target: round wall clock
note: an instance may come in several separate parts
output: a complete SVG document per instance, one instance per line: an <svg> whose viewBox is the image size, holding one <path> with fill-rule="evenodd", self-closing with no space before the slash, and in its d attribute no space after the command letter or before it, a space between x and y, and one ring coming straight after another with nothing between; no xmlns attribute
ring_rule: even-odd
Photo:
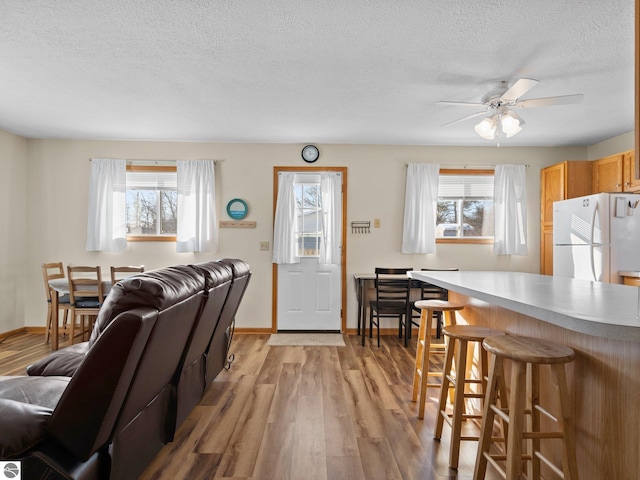
<svg viewBox="0 0 640 480"><path fill-rule="evenodd" d="M229 217L235 220L240 220L246 217L248 211L248 207L247 203L243 200L239 198L235 198L228 202L226 209L227 213Z"/></svg>
<svg viewBox="0 0 640 480"><path fill-rule="evenodd" d="M316 161L319 157L319 151L317 147L313 145L306 145L302 150L301 154L304 161L308 163L312 163Z"/></svg>

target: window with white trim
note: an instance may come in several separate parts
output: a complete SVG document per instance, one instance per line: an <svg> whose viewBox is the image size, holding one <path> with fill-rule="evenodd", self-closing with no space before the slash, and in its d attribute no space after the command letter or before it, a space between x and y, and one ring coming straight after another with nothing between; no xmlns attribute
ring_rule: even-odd
<svg viewBox="0 0 640 480"><path fill-rule="evenodd" d="M175 167L159 166L127 166L126 179L126 206L127 240L158 240L175 241L177 229L177 175Z"/></svg>
<svg viewBox="0 0 640 480"><path fill-rule="evenodd" d="M483 242L493 241L494 231L494 175L492 170L451 170L441 169L439 177L438 196L436 218L436 240L441 241L458 241L463 240Z"/></svg>

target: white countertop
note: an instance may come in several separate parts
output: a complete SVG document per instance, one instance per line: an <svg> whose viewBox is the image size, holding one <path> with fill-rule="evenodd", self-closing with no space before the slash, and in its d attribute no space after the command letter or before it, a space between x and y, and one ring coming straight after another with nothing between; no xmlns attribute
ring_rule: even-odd
<svg viewBox="0 0 640 480"><path fill-rule="evenodd" d="M618 275L625 277L640 277L640 271L620 271L619 270Z"/></svg>
<svg viewBox="0 0 640 480"><path fill-rule="evenodd" d="M639 315L640 295L640 287L587 281L558 277L518 272L486 271L412 271L409 275L413 278L437 285L462 294L574 331L599 337L625 340L640 341L640 319Z"/></svg>

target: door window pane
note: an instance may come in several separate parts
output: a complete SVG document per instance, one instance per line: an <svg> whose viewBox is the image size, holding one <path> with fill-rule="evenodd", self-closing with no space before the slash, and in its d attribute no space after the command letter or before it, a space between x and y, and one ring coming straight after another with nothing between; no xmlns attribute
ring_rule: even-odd
<svg viewBox="0 0 640 480"><path fill-rule="evenodd" d="M319 256L320 239L322 230L320 200L321 202L320 188L320 184L313 184L306 183L302 184L295 184L294 189L296 197L296 212L297 224L296 229L298 257L308 257Z"/></svg>

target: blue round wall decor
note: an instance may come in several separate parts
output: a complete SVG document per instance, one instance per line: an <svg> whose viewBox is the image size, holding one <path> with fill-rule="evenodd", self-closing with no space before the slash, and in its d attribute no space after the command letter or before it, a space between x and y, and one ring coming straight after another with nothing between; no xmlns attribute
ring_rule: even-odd
<svg viewBox="0 0 640 480"><path fill-rule="evenodd" d="M229 201L226 208L227 213L229 217L235 220L240 220L246 217L248 213L248 207L247 203L243 200L239 198L236 198Z"/></svg>

